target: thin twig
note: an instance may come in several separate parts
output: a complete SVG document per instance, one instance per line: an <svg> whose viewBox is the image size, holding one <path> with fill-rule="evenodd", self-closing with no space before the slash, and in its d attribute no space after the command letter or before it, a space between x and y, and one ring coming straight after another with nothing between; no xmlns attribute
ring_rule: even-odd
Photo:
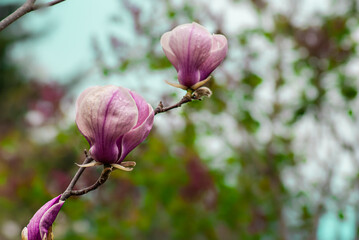
<svg viewBox="0 0 359 240"><path fill-rule="evenodd" d="M60 200L64 201L71 196L71 192L73 189L75 185L84 171L85 169L85 167L80 167L74 176L67 188L62 195ZM89 156L85 150L85 152L86 158L83 163L84 164L86 164L92 161L93 161L93 159L90 155Z"/></svg>
<svg viewBox="0 0 359 240"><path fill-rule="evenodd" d="M21 17L27 13L30 12L36 0L27 0L26 2L11 14L0 22L0 31L1 31Z"/></svg>
<svg viewBox="0 0 359 240"><path fill-rule="evenodd" d="M2 20L0 22L0 32L10 25L11 24L26 14L33 11L43 8L49 7L65 1L66 0L55 0L47 3L39 4L35 5L36 0L28 0L11 14Z"/></svg>
<svg viewBox="0 0 359 240"><path fill-rule="evenodd" d="M187 94L177 103L173 105L168 107L164 107L162 101L159 104L155 110L154 112L155 116L156 114L166 112L175 108L181 107L181 105L192 101L193 100L192 96Z"/></svg>
<svg viewBox="0 0 359 240"><path fill-rule="evenodd" d="M70 194L72 196L78 196L86 194L91 191L95 190L96 189L104 183L106 182L109 177L110 173L113 171L113 167L109 166L104 166L104 168L100 176L96 182L93 185L80 190L72 190Z"/></svg>
<svg viewBox="0 0 359 240"><path fill-rule="evenodd" d="M44 8L53 6L62 2L67 1L65 0L55 0L47 3L39 4L34 5L31 11L33 11Z"/></svg>

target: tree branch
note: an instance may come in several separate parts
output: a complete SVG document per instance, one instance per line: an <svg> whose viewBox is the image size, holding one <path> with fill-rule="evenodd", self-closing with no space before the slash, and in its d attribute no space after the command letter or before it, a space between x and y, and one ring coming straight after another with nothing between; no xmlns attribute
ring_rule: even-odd
<svg viewBox="0 0 359 240"><path fill-rule="evenodd" d="M160 102L154 112L155 115L159 113L161 113L166 112L175 108L181 107L181 105L192 101L194 98L190 95L186 94L179 102L173 105L168 107L164 107L162 101Z"/></svg>
<svg viewBox="0 0 359 240"><path fill-rule="evenodd" d="M73 189L78 180L84 171L85 169L85 167L80 167L71 181L67 188L63 193L60 199L60 200L64 201L71 196L71 192ZM86 149L85 151L86 158L83 163L84 164L86 164L94 160L93 159L93 158L87 154Z"/></svg>
<svg viewBox="0 0 359 240"><path fill-rule="evenodd" d="M61 195L61 196L60 200L64 201L68 199L69 197L74 196L78 196L86 194L91 191L95 190L96 189L107 181L109 177L111 172L116 168L116 166L112 166L107 164L105 164L102 172L100 176L96 182L92 185L88 187L78 190L73 190L74 187L84 171L87 167L88 166L82 167L80 167L74 176L70 183L66 189ZM120 165L124 167L133 167L137 164L136 163L132 161L121 162L123 163L119 164ZM83 165L84 165L93 161L95 160L89 155L88 154L86 150L83 152L85 152L86 158L82 164ZM128 169L125 171L129 171Z"/></svg>
<svg viewBox="0 0 359 240"><path fill-rule="evenodd" d="M106 182L109 177L110 173L113 171L113 167L109 166L104 166L104 168L100 176L96 182L93 185L80 190L72 190L70 194L70 196L78 196L86 194L91 191L92 191L96 189L104 183Z"/></svg>
<svg viewBox="0 0 359 240"><path fill-rule="evenodd" d="M62 2L66 0L54 0L50 2L46 3L40 4L35 5L36 0L27 0L26 2L11 14L5 18L1 21L0 22L0 32L3 30L11 24L26 14L33 11L43 8L52 6Z"/></svg>
<svg viewBox="0 0 359 240"><path fill-rule="evenodd" d="M39 4L34 5L31 11L33 11L44 8L53 6L62 2L67 1L65 0L54 0L52 1L47 3Z"/></svg>
<svg viewBox="0 0 359 240"><path fill-rule="evenodd" d="M27 0L24 4L7 17L0 22L0 31L1 31L21 17L31 11L32 8L36 0Z"/></svg>

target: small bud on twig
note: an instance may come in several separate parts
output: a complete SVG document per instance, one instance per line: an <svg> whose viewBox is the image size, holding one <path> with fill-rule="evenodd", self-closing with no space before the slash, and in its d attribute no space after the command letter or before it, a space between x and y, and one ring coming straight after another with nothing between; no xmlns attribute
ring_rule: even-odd
<svg viewBox="0 0 359 240"><path fill-rule="evenodd" d="M192 96L194 99L198 100L203 98L204 97L211 97L212 93L212 92L209 88L205 87L201 87L199 88L195 91L194 92Z"/></svg>

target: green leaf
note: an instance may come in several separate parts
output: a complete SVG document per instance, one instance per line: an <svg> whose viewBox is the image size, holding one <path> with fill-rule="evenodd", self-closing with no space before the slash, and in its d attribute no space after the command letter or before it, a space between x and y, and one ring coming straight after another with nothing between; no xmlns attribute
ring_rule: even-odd
<svg viewBox="0 0 359 240"><path fill-rule="evenodd" d="M250 86L250 87L254 89L255 88L260 84L262 83L262 78L257 75L253 73L248 73L242 80L243 83Z"/></svg>

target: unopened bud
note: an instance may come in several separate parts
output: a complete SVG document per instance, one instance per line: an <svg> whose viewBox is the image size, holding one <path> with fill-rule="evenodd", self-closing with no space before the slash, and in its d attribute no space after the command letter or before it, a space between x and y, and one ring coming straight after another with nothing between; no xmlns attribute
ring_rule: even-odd
<svg viewBox="0 0 359 240"><path fill-rule="evenodd" d="M57 216L64 202L60 200L61 195L59 195L42 206L35 214L32 218L27 226L22 230L21 237L22 240L52 240L53 238L52 231L51 227Z"/></svg>
<svg viewBox="0 0 359 240"><path fill-rule="evenodd" d="M76 123L80 131L88 141L90 145L89 153L97 162L105 164L120 164L125 157L147 137L153 125L154 116L154 112L151 106L139 95L125 88L110 85L106 86L96 86L86 89L79 97L77 101L77 106ZM88 167L96 165L96 162L93 162L80 167Z"/></svg>
<svg viewBox="0 0 359 240"><path fill-rule="evenodd" d="M195 92L194 90L193 97L195 99L200 99L204 97L210 97L212 95L212 91L207 87L202 87L198 88Z"/></svg>
<svg viewBox="0 0 359 240"><path fill-rule="evenodd" d="M173 86L179 87L186 90L188 89L195 90L203 85L199 86L197 84L207 79L212 72L219 66L224 59L228 51L228 43L226 37L220 34L212 34L204 27L196 23L189 24L183 24L178 26L171 31L163 34L160 41L164 52L168 59L176 69L178 73L178 78L179 84L170 84Z"/></svg>

